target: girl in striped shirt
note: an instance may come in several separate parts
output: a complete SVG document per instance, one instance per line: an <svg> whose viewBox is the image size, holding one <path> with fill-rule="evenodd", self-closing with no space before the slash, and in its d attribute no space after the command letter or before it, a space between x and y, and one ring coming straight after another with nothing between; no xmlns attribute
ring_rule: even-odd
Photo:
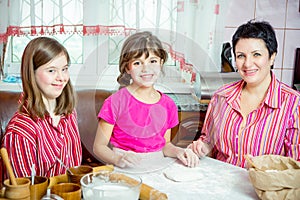
<svg viewBox="0 0 300 200"><path fill-rule="evenodd" d="M45 37L39 37L29 42L25 49L22 57L21 72L23 91L19 101L19 108L8 124L2 142L2 146L6 148L15 174L18 177L31 176L31 166L35 165L36 175L49 177L65 173L66 168L61 165L59 159L68 167L80 165L82 157L82 152L80 138L77 121L77 115L74 109L75 105L75 97L71 83L68 69L70 62L70 58L66 49L57 41L53 39Z"/></svg>
<svg viewBox="0 0 300 200"><path fill-rule="evenodd" d="M281 155L291 157L296 160L300 160L300 156L299 152L300 146L299 113L300 98L300 94L277 79L271 70L273 66L277 52L277 43L275 33L271 25L266 22L249 21L249 22L240 26L232 37L233 50L237 69L242 79L238 82L227 84L216 91L212 98L207 111L206 117L202 131L202 135L198 140L193 142L189 147L200 157L204 156L210 153L213 158L242 167L247 167L244 155L248 154L254 156L269 154Z"/></svg>

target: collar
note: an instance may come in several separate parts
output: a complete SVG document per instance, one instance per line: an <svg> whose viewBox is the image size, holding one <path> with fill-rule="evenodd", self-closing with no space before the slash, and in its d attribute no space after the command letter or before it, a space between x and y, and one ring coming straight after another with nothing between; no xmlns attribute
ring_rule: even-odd
<svg viewBox="0 0 300 200"><path fill-rule="evenodd" d="M242 89L246 83L243 79L239 81L231 84L226 85L219 91L217 91L217 94L226 98L228 103L233 107L235 107L239 105L241 93ZM276 78L275 75L271 70L271 82L268 89L266 96L263 103L272 108L280 108L281 106L281 99L282 95L281 84Z"/></svg>

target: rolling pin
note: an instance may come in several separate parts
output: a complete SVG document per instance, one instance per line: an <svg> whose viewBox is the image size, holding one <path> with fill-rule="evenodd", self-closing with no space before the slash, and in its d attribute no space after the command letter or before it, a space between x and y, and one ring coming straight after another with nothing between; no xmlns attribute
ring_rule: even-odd
<svg viewBox="0 0 300 200"><path fill-rule="evenodd" d="M166 194L159 191L143 183L142 182L141 189L141 190L139 199L142 200L156 199L163 200L167 200L168 198ZM114 174L110 174L110 180L124 181L129 184L131 185L135 185L138 184L138 181L134 179L123 174L113 173Z"/></svg>
<svg viewBox="0 0 300 200"><path fill-rule="evenodd" d="M4 148L1 148L1 156L5 165L6 169L7 169L11 184L13 185L17 185L16 177L15 177L10 161L8 157L8 154L6 148L2 147Z"/></svg>

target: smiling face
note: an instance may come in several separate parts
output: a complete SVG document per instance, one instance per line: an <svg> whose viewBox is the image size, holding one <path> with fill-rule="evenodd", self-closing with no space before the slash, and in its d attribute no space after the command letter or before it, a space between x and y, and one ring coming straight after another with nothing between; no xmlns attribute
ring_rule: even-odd
<svg viewBox="0 0 300 200"><path fill-rule="evenodd" d="M244 81L247 82L247 85L254 85L269 84L271 80L270 70L272 65L274 64L274 60L276 56L276 52L270 57L264 41L260 39L250 38L248 39L240 39L237 43L235 49L235 53L236 65L239 73Z"/></svg>
<svg viewBox="0 0 300 200"><path fill-rule="evenodd" d="M145 58L145 54L144 54L139 58L133 59L129 64L129 68L127 71L128 74L130 74L133 81L132 84L139 87L153 87L154 84L157 80L160 74L162 65L162 60L157 56L151 52L149 52L149 57Z"/></svg>
<svg viewBox="0 0 300 200"><path fill-rule="evenodd" d="M36 69L35 74L35 76L37 84L43 95L43 96L49 100L51 100L55 99L60 96L64 88L68 82L70 77L69 75L67 59L65 55L64 54L60 54L52 60Z"/></svg>

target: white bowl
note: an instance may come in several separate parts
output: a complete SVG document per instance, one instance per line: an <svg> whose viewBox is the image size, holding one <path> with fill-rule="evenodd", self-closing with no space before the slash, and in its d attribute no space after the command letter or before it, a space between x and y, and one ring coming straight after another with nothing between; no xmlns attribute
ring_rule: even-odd
<svg viewBox="0 0 300 200"><path fill-rule="evenodd" d="M107 171L98 172L87 174L82 177L80 181L83 194L83 198L86 200L102 199L117 200L123 199L130 200L138 200L139 198L142 181L140 177L131 175L124 175L124 174Z"/></svg>

